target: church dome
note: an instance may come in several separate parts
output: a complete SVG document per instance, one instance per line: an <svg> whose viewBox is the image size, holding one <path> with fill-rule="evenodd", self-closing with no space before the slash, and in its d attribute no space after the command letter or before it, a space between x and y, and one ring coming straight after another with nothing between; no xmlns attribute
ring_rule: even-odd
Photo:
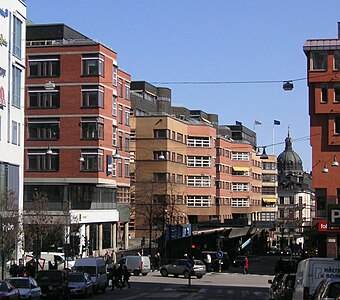
<svg viewBox="0 0 340 300"><path fill-rule="evenodd" d="M302 161L300 157L293 149L292 144L292 140L290 136L288 131L288 135L285 141L285 150L279 155L277 159L278 167L278 171L281 173L299 173L303 172L303 168Z"/></svg>

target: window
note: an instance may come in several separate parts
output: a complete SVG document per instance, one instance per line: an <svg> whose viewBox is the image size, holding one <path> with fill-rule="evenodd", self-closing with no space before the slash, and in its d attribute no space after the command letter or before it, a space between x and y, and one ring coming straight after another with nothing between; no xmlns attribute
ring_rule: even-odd
<svg viewBox="0 0 340 300"><path fill-rule="evenodd" d="M265 170L276 170L276 163L274 162L263 162L262 165L262 169Z"/></svg>
<svg viewBox="0 0 340 300"><path fill-rule="evenodd" d="M113 116L117 116L117 98L114 94L112 100L112 114Z"/></svg>
<svg viewBox="0 0 340 300"><path fill-rule="evenodd" d="M336 70L340 70L340 51L334 51L334 69Z"/></svg>
<svg viewBox="0 0 340 300"><path fill-rule="evenodd" d="M210 196L192 195L188 195L187 198L187 206L190 207L210 207L211 205L211 198Z"/></svg>
<svg viewBox="0 0 340 300"><path fill-rule="evenodd" d="M112 145L115 146L116 146L117 142L117 126L112 126Z"/></svg>
<svg viewBox="0 0 340 300"><path fill-rule="evenodd" d="M181 154L177 154L177 162L179 163L183 163L184 162L183 158L184 160L184 156Z"/></svg>
<svg viewBox="0 0 340 300"><path fill-rule="evenodd" d="M179 174L177 176L176 183L181 184L185 183L184 182L184 176Z"/></svg>
<svg viewBox="0 0 340 300"><path fill-rule="evenodd" d="M59 139L60 135L60 130L59 119L28 119L28 139L31 140L55 140Z"/></svg>
<svg viewBox="0 0 340 300"><path fill-rule="evenodd" d="M123 122L123 110L122 105L119 105L118 114L118 121L121 125Z"/></svg>
<svg viewBox="0 0 340 300"><path fill-rule="evenodd" d="M183 134L179 133L177 133L177 140L178 142L182 142L183 144Z"/></svg>
<svg viewBox="0 0 340 300"><path fill-rule="evenodd" d="M127 160L125 160L125 163L124 168L125 166L124 171L124 173L126 178L130 177L130 168L129 161Z"/></svg>
<svg viewBox="0 0 340 300"><path fill-rule="evenodd" d="M328 102L328 85L326 83L322 83L321 86L321 102L326 103Z"/></svg>
<svg viewBox="0 0 340 300"><path fill-rule="evenodd" d="M249 207L249 199L245 198L232 198L231 205L233 207Z"/></svg>
<svg viewBox="0 0 340 300"><path fill-rule="evenodd" d="M130 136L129 135L125 135L125 151L128 152L130 151Z"/></svg>
<svg viewBox="0 0 340 300"><path fill-rule="evenodd" d="M190 187L210 187L211 185L211 181L210 176L203 176L205 175L197 176L189 175L188 178L188 184L186 184Z"/></svg>
<svg viewBox="0 0 340 300"><path fill-rule="evenodd" d="M59 169L59 150L55 150L55 149L52 150L52 154L48 155L47 156L46 152L40 149L38 150L27 150L28 156L28 171L58 171Z"/></svg>
<svg viewBox="0 0 340 300"><path fill-rule="evenodd" d="M244 192L248 192L249 190L249 183L232 183L232 191Z"/></svg>
<svg viewBox="0 0 340 300"><path fill-rule="evenodd" d="M21 52L22 42L21 42L23 37L22 36L22 23L15 15L13 18L13 53L16 57L21 58Z"/></svg>
<svg viewBox="0 0 340 300"><path fill-rule="evenodd" d="M121 79L119 79L118 84L118 97L122 98L123 96L123 83Z"/></svg>
<svg viewBox="0 0 340 300"><path fill-rule="evenodd" d="M168 176L168 174L166 173L153 173L153 182L167 182Z"/></svg>
<svg viewBox="0 0 340 300"><path fill-rule="evenodd" d="M103 76L104 74L104 56L100 54L89 54L87 55L83 55L82 57L83 75L86 76Z"/></svg>
<svg viewBox="0 0 340 300"><path fill-rule="evenodd" d="M118 162L118 176L121 177L122 177L122 162L120 159Z"/></svg>
<svg viewBox="0 0 340 300"><path fill-rule="evenodd" d="M16 145L20 145L20 123L16 122L17 121L12 121L12 144Z"/></svg>
<svg viewBox="0 0 340 300"><path fill-rule="evenodd" d="M336 115L334 120L335 124L335 129L334 127L335 131L335 134L340 134L340 115Z"/></svg>
<svg viewBox="0 0 340 300"><path fill-rule="evenodd" d="M211 144L210 142L210 138L208 137L199 137L189 136L188 139L188 147L197 147L210 148Z"/></svg>
<svg viewBox="0 0 340 300"><path fill-rule="evenodd" d="M125 117L125 125L129 126L130 124L130 109L126 107L125 108L125 113L124 111Z"/></svg>
<svg viewBox="0 0 340 300"><path fill-rule="evenodd" d="M123 147L123 139L122 134L123 133L119 132L118 143L118 149L122 151Z"/></svg>
<svg viewBox="0 0 340 300"><path fill-rule="evenodd" d="M276 182L277 180L277 175L271 174L262 174L262 181L265 182Z"/></svg>
<svg viewBox="0 0 340 300"><path fill-rule="evenodd" d="M103 150L97 149L87 149L81 151L81 155L84 159L84 162L81 163L81 170L84 171L103 171Z"/></svg>
<svg viewBox="0 0 340 300"><path fill-rule="evenodd" d="M210 167L211 165L211 157L207 156L188 156L188 161L187 165L190 167Z"/></svg>
<svg viewBox="0 0 340 300"><path fill-rule="evenodd" d="M113 83L114 86L117 86L117 66L113 65L113 69L112 73Z"/></svg>
<svg viewBox="0 0 340 300"><path fill-rule="evenodd" d="M340 102L340 84L335 84L334 87L334 102Z"/></svg>
<svg viewBox="0 0 340 300"><path fill-rule="evenodd" d="M269 195L275 195L277 191L276 192L276 187L267 187L263 186L262 189L262 194Z"/></svg>
<svg viewBox="0 0 340 300"><path fill-rule="evenodd" d="M130 100L130 85L129 84L125 84L125 99Z"/></svg>
<svg viewBox="0 0 340 300"><path fill-rule="evenodd" d="M82 118L81 122L82 138L83 139L104 139L104 122L103 118Z"/></svg>
<svg viewBox="0 0 340 300"><path fill-rule="evenodd" d="M30 56L29 59L29 76L32 77L56 77L60 76L60 57L58 56Z"/></svg>
<svg viewBox="0 0 340 300"><path fill-rule="evenodd" d="M20 69L15 66L13 66L12 69L13 73L12 92L12 105L18 108L20 108L21 104L21 69Z"/></svg>
<svg viewBox="0 0 340 300"><path fill-rule="evenodd" d="M169 138L170 134L170 131L165 129L155 129L154 132L154 138Z"/></svg>
<svg viewBox="0 0 340 300"><path fill-rule="evenodd" d="M249 153L247 152L232 152L231 158L232 160L249 161Z"/></svg>
<svg viewBox="0 0 340 300"><path fill-rule="evenodd" d="M37 108L41 109L50 108L59 108L60 106L60 94L58 89L51 90L47 91L43 89L39 88L35 89L33 88L29 88L28 92L29 100L28 107L36 109Z"/></svg>
<svg viewBox="0 0 340 300"><path fill-rule="evenodd" d="M325 51L316 51L311 53L311 60L312 58L311 65L311 70L327 70L327 52Z"/></svg>
<svg viewBox="0 0 340 300"><path fill-rule="evenodd" d="M100 86L83 86L82 89L82 107L92 108L93 107L99 107L103 108L104 106L104 88Z"/></svg>

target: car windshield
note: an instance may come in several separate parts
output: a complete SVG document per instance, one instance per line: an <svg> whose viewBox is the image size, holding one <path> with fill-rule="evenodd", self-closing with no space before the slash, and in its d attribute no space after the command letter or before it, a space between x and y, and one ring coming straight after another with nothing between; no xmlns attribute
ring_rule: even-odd
<svg viewBox="0 0 340 300"><path fill-rule="evenodd" d="M29 288L29 280L25 279L10 279L9 281L14 287L19 288Z"/></svg>
<svg viewBox="0 0 340 300"><path fill-rule="evenodd" d="M96 276L96 267L92 266L79 266L75 268L77 270L75 271L81 272L85 272L87 273L92 277Z"/></svg>
<svg viewBox="0 0 340 300"><path fill-rule="evenodd" d="M333 282L335 283L331 283L329 287L328 297L330 298L334 298L335 300L339 295L340 297L340 282Z"/></svg>
<svg viewBox="0 0 340 300"><path fill-rule="evenodd" d="M7 285L4 283L0 283L0 291L4 292L7 291L8 291Z"/></svg>
<svg viewBox="0 0 340 300"><path fill-rule="evenodd" d="M69 272L68 277L69 282L83 282L84 280L84 276L81 274L74 274L70 273Z"/></svg>

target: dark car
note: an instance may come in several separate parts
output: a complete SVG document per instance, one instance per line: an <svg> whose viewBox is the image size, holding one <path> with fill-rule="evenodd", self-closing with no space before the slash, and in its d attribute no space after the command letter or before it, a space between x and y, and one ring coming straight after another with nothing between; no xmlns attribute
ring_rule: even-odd
<svg viewBox="0 0 340 300"><path fill-rule="evenodd" d="M76 272L72 272L68 273L68 285L70 293L70 296L82 296L86 298L88 297L92 297L94 290L93 283L89 274L88 273Z"/></svg>
<svg viewBox="0 0 340 300"><path fill-rule="evenodd" d="M206 273L206 267L204 263L200 260L194 260L194 264L192 268L191 269L189 263L188 265L188 260L184 259L177 259L179 260L175 260L171 263L160 267L160 272L163 277L165 277L171 274L177 277L182 274L185 278L188 278L190 274L191 275L195 276L198 278L202 278Z"/></svg>
<svg viewBox="0 0 340 300"><path fill-rule="evenodd" d="M6 281L1 280L0 283L0 299L13 300L21 299L20 298L19 290L16 288L10 283Z"/></svg>
<svg viewBox="0 0 340 300"><path fill-rule="evenodd" d="M284 275L284 273L280 273L276 275L275 276L273 279L268 280L268 283L272 285L270 286L269 290L269 300L274 300L274 296L276 292L278 285L280 281Z"/></svg>
<svg viewBox="0 0 340 300"><path fill-rule="evenodd" d="M237 256L233 261L232 265L235 267L240 267L244 266L246 260L246 256Z"/></svg>
<svg viewBox="0 0 340 300"><path fill-rule="evenodd" d="M292 300L294 289L295 284L296 274L284 274L284 275L280 281L279 282L275 293L274 294L274 299L277 300Z"/></svg>
<svg viewBox="0 0 340 300"><path fill-rule="evenodd" d="M46 270L44 271L38 271L36 275L36 280L41 289L42 294L42 298L51 298L69 300L69 293L67 275L67 271L63 270Z"/></svg>
<svg viewBox="0 0 340 300"><path fill-rule="evenodd" d="M321 281L316 289L312 298L313 300L332 299L337 299L340 295L340 279L333 279L327 278L329 279L324 279Z"/></svg>

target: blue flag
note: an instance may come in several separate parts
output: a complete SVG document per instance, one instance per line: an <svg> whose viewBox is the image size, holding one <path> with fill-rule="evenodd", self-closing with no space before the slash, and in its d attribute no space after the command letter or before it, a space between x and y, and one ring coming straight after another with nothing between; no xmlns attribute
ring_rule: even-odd
<svg viewBox="0 0 340 300"><path fill-rule="evenodd" d="M274 120L274 125L280 125L280 121L278 120Z"/></svg>

